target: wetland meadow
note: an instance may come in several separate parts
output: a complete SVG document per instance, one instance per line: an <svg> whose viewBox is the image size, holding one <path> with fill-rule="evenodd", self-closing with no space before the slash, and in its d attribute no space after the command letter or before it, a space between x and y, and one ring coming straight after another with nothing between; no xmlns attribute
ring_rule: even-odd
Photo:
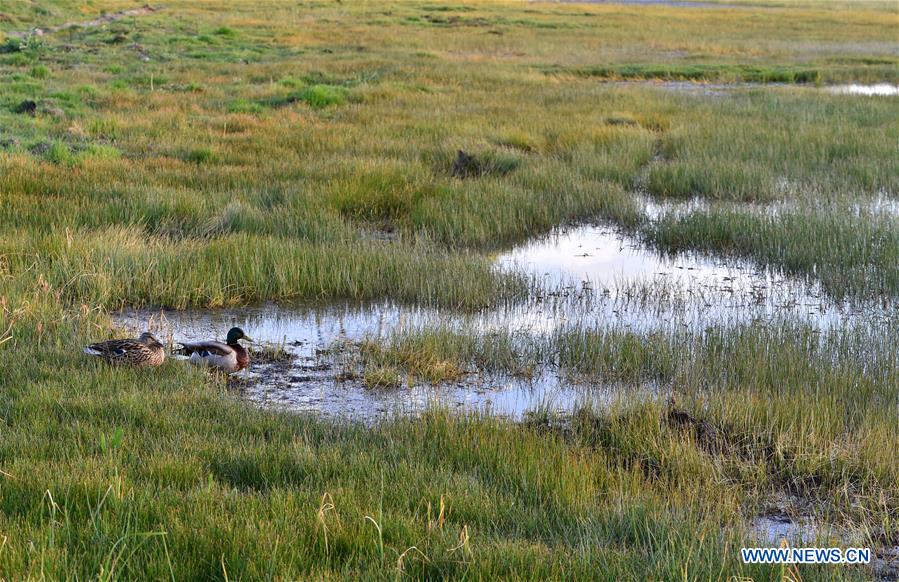
<svg viewBox="0 0 899 582"><path fill-rule="evenodd" d="M197 580L317 579L896 580L899 574L899 9L892 1L734 0L681 1L191 0L153 4L123 0L9 0L0 8L0 579ZM222 338L235 325L252 337L249 368L228 376L169 356L159 368L111 366L82 353L87 343L153 332L170 353L179 343ZM741 547L870 547L867 565L746 565Z"/></svg>

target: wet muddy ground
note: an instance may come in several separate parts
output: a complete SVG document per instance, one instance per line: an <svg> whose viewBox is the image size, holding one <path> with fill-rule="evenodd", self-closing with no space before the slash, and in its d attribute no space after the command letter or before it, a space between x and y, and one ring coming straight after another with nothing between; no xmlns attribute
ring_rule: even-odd
<svg viewBox="0 0 899 582"><path fill-rule="evenodd" d="M862 548L871 547L871 560L869 566L873 579L883 581L899 581L899 546L872 547L865 541L863 536L834 527L808 514L790 514L781 506L755 518L750 523L750 534L761 547L821 547Z"/></svg>

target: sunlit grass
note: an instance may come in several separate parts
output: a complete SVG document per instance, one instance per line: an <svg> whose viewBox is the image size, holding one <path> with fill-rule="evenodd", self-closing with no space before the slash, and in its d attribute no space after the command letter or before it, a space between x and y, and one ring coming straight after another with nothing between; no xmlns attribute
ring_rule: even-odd
<svg viewBox="0 0 899 582"><path fill-rule="evenodd" d="M896 542L896 329L887 325L818 332L797 324L645 332L574 324L551 336L436 328L419 330L360 345L357 380L374 390L406 390L410 384L460 382L473 373L535 378L548 367L582 383L623 387L620 403L559 418L546 409L522 423L442 410L368 426L250 409L219 379L173 361L154 371L108 368L81 357L82 344L114 333L106 313L124 306L220 307L269 302L385 299L471 311L532 298L535 282L494 270L487 253L580 219L608 220L664 249L740 257L820 283L831 297L889 300L899 293L896 216L847 210L876 197L894 199L898 189L896 99L828 94L815 86L841 82L896 82L895 6L888 2L757 2L737 8L498 2L176 2L152 14L45 34L13 34L136 7L125 0L2 3L0 22L0 356L0 575L10 578L194 579L399 578L712 579L781 577L782 571L741 565L736 551L752 537L745 524L775 497L791 493L811 502L822 522L837 524L873 547ZM637 192L661 199L705 199L715 205L649 220ZM717 429L716 445L667 421L672 406ZM802 567L794 578L869 577L869 570ZM459 149L474 157L473 171L453 172ZM734 81L777 85L762 87L716 87ZM642 398L647 385L660 397Z"/></svg>

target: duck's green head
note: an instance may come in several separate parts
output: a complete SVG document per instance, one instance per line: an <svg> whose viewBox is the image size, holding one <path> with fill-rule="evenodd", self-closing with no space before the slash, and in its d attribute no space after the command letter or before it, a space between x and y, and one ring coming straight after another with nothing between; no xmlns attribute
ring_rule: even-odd
<svg viewBox="0 0 899 582"><path fill-rule="evenodd" d="M253 344L253 340L247 336L242 329L238 327L235 327L230 329L227 335L227 343L232 345L237 344L238 340L242 339Z"/></svg>

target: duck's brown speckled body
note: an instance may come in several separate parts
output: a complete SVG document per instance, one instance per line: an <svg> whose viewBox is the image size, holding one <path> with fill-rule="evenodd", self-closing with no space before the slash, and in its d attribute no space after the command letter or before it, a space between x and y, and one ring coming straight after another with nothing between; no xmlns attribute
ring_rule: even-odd
<svg viewBox="0 0 899 582"><path fill-rule="evenodd" d="M84 352L89 355L100 358L109 363L117 365L127 365L139 367L155 367L161 365L165 359L165 352L164 347L151 333L147 332L135 339L122 339L112 340L91 344L85 347Z"/></svg>

